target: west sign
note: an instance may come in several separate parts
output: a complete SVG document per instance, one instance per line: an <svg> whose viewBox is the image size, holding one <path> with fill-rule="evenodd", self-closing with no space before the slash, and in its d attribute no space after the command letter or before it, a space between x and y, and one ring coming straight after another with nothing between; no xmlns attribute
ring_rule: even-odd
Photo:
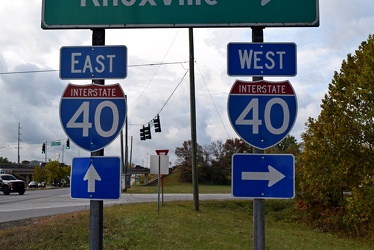
<svg viewBox="0 0 374 250"><path fill-rule="evenodd" d="M42 13L42 29L49 29L99 28L111 28L142 27L146 28L167 27L248 27L255 26L272 27L313 26L319 26L319 9L318 0L206 0L43 0Z"/></svg>

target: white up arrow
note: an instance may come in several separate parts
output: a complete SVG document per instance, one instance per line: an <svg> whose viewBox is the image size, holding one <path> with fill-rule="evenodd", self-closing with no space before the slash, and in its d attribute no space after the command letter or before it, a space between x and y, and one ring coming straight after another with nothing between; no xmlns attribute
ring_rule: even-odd
<svg viewBox="0 0 374 250"><path fill-rule="evenodd" d="M280 172L269 165L268 168L269 172L242 172L242 180L268 180L268 187L270 187L272 186L284 178L285 178L285 175L284 175Z"/></svg>
<svg viewBox="0 0 374 250"><path fill-rule="evenodd" d="M84 181L88 180L88 192L95 192L95 182L96 180L101 181L101 178L92 164L91 164L85 175L83 179Z"/></svg>
<svg viewBox="0 0 374 250"><path fill-rule="evenodd" d="M272 0L261 0L261 5L264 6Z"/></svg>

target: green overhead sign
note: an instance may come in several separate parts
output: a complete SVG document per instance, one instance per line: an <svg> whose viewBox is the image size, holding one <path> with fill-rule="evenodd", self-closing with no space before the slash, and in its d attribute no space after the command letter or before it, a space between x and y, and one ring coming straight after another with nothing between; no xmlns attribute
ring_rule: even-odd
<svg viewBox="0 0 374 250"><path fill-rule="evenodd" d="M259 26L270 27L319 26L319 9L318 0L43 0L42 11L42 29L49 29L99 28L124 28L128 27L139 28L182 27L246 27Z"/></svg>
<svg viewBox="0 0 374 250"><path fill-rule="evenodd" d="M51 146L60 146L61 144L61 142L59 141L52 141L51 144Z"/></svg>

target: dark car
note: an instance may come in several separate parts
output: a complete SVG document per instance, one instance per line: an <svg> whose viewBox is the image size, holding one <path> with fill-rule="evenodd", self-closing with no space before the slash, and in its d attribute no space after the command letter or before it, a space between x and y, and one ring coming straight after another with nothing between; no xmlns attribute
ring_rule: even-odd
<svg viewBox="0 0 374 250"><path fill-rule="evenodd" d="M22 180L18 180L17 178L10 174L0 174L0 191L2 191L4 195L8 195L12 192L17 192L21 195L23 195L25 193L26 189L26 182L25 182Z"/></svg>
<svg viewBox="0 0 374 250"><path fill-rule="evenodd" d="M32 181L28 184L28 188L38 188L38 183L36 181Z"/></svg>

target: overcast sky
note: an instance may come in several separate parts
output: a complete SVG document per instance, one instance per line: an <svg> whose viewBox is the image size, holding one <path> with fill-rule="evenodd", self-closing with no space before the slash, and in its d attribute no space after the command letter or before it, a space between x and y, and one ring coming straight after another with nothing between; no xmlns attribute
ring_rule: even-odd
<svg viewBox="0 0 374 250"><path fill-rule="evenodd" d="M42 143L47 142L48 158L55 160L58 152L61 160L70 165L73 157L90 155L90 153L72 144L70 150L62 150L62 146L53 148L49 142L60 140L64 145L67 137L60 124L59 105L62 93L69 82L77 84L89 84L90 80L60 80L58 71L59 67L60 47L65 46L91 45L92 30L42 30L41 25L42 0L2 0L0 6L0 156L7 157L10 161L17 162L18 148L18 137L20 137L20 160L44 160L45 156L41 152ZM190 125L189 74L185 75L188 69L188 28L174 28L170 29L106 29L106 45L126 45L128 50L128 75L126 79L105 81L107 84L119 82L128 97L128 136L133 138L132 151L132 163L148 166L150 155L154 155L156 149L170 149L170 161L175 162L174 149L190 138ZM309 117L317 117L320 111L321 100L326 93L334 72L340 70L341 62L361 44L373 32L374 22L374 0L320 0L320 27L294 28L265 28L264 33L264 42L294 42L297 46L297 76L280 78L264 77L269 81L290 80L298 98L298 114L296 122L290 134L294 136L301 142L300 134L305 130L305 123ZM213 141L239 137L232 128L227 115L227 100L230 89L236 79L251 80L251 77L228 77L227 72L227 44L231 42L251 42L251 28L199 28L194 30L197 121L197 136L199 144L205 146ZM152 140L140 141L139 129L160 113L162 133L155 133L152 128ZM105 149L105 156L120 156L120 142L119 137ZM21 72L38 71L34 73ZM20 136L18 129L20 123Z"/></svg>

